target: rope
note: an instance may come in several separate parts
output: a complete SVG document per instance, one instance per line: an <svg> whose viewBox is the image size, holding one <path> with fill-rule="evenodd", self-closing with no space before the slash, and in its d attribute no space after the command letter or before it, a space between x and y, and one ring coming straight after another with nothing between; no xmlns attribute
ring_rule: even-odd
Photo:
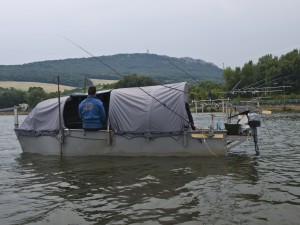
<svg viewBox="0 0 300 225"><path fill-rule="evenodd" d="M210 148L207 143L204 137L203 140L203 141L205 144L210 153L216 157L218 157Z"/></svg>
<svg viewBox="0 0 300 225"><path fill-rule="evenodd" d="M267 129L268 133L272 140L273 144L277 149L278 147L276 145L275 141L274 141L273 137L270 132L267 124L263 118L262 116L261 118L265 125Z"/></svg>

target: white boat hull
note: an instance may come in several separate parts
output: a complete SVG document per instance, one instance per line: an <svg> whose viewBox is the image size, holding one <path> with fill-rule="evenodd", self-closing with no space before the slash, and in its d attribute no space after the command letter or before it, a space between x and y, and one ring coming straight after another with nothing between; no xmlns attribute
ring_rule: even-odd
<svg viewBox="0 0 300 225"><path fill-rule="evenodd" d="M79 156L77 155L104 155L127 156L202 156L223 155L227 155L226 131L218 131L219 135L209 137L205 135L198 137L192 136L197 132L188 132L184 134L176 136L146 137L137 137L115 134L111 134L105 131L94 131L86 132L81 129L65 129L65 135L62 144L57 136L27 136L19 135L16 129L16 133L22 149L25 152L36 153L46 155Z"/></svg>

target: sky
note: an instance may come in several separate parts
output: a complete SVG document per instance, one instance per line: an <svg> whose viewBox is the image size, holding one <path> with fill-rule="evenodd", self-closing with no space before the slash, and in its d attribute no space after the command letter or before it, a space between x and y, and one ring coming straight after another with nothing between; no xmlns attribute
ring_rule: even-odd
<svg viewBox="0 0 300 225"><path fill-rule="evenodd" d="M294 0L139 0L0 0L0 65L14 65L40 61L73 58L90 57L86 52L69 42L66 38L70 40L96 56L111 55L122 53L150 53L175 57L189 57L213 63L221 68L242 66L250 60L257 62L258 58L267 54L279 56L295 49L300 49L300 0Z"/></svg>

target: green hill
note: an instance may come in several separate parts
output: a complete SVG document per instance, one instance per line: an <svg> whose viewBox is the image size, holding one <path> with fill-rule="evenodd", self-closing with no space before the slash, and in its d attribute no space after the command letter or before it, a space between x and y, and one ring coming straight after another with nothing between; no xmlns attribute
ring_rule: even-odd
<svg viewBox="0 0 300 225"><path fill-rule="evenodd" d="M210 80L223 82L222 70L212 63L208 63L202 60L189 58L177 58L152 54L117 54L117 55L97 57L102 61L123 75L137 74L150 76L159 83L167 83L185 81L193 81L183 70L196 79L199 80ZM68 59L60 60L56 60L37 62L20 65L0 65L0 81L28 81L52 83L53 81L53 77L59 75L62 84L73 86L82 86L84 76L96 79L118 79L122 78L96 59L92 57L88 58ZM178 66L181 70L171 64Z"/></svg>

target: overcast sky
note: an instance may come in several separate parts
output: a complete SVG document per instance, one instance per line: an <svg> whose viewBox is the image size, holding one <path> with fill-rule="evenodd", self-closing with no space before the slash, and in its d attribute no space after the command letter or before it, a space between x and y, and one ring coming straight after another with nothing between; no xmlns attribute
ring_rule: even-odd
<svg viewBox="0 0 300 225"><path fill-rule="evenodd" d="M57 59L89 57L85 52L65 40L61 36L65 37L78 44L96 56L111 55L122 53L146 53L148 48L150 53L175 57L190 57L211 62L222 68L224 63L225 67L229 66L233 68L239 66L250 60L256 61L259 57L267 54L280 55L300 47L300 0L0 0L0 65L19 64L38 61Z"/></svg>

